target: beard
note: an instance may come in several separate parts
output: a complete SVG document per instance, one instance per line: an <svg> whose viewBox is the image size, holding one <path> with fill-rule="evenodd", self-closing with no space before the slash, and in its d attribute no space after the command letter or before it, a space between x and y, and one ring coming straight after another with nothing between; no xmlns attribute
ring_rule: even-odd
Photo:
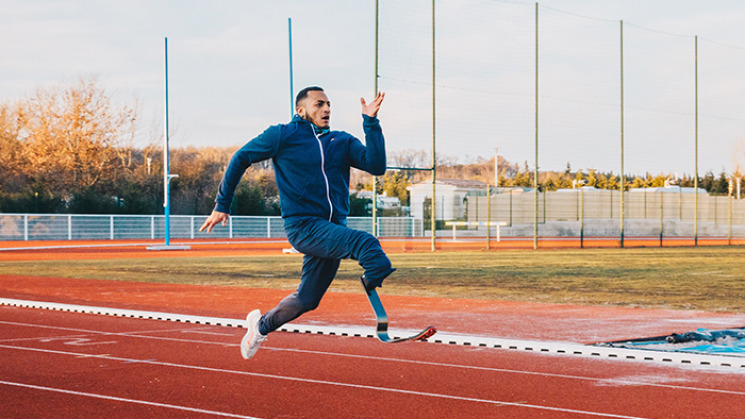
<svg viewBox="0 0 745 419"><path fill-rule="evenodd" d="M316 126L320 128L327 129L330 127L330 118L328 119L322 119L322 117L313 118L311 117L304 118Z"/></svg>

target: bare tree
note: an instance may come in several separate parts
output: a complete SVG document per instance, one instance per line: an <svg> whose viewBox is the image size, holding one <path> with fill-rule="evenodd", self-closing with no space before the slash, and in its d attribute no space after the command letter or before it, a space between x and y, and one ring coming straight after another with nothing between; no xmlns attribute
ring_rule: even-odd
<svg viewBox="0 0 745 419"><path fill-rule="evenodd" d="M80 78L70 85L46 89L38 89L35 94L19 106L18 117L20 128L18 137L23 145L23 158L26 172L36 181L44 183L59 191L73 192L90 187L104 180L113 180L121 163L131 164L131 151L119 156L119 151L130 149L136 127L136 108L113 105L111 99L102 88L98 88L96 78Z"/></svg>
<svg viewBox="0 0 745 419"><path fill-rule="evenodd" d="M20 128L17 116L17 107L9 104L0 104L0 151L0 186L0 192L7 191L13 191L14 187L10 184L21 174L21 163L20 158L22 145L19 139L19 134Z"/></svg>

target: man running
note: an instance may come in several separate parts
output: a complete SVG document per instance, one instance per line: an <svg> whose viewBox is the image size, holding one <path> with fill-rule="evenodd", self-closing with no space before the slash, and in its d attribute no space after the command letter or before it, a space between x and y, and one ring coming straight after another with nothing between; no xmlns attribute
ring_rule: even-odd
<svg viewBox="0 0 745 419"><path fill-rule="evenodd" d="M251 164L271 158L274 165L285 232L291 245L304 255L300 284L297 291L286 297L274 308L262 316L258 308L247 315L248 330L241 343L241 353L244 359L251 359L269 333L306 312L316 308L335 276L342 258L356 259L364 270L362 281L367 291L379 287L385 278L395 271L376 238L368 233L347 228L346 219L349 212L349 184L351 167L366 171L374 175L383 175L386 170L386 155L383 135L377 115L385 95L381 93L369 104L361 98L365 145L349 133L330 130L331 103L322 88L314 86L301 90L296 97L296 114L290 123L271 126L236 152L233 156L218 189L215 209L199 230L209 232L218 224L226 226L235 189L245 171Z"/></svg>

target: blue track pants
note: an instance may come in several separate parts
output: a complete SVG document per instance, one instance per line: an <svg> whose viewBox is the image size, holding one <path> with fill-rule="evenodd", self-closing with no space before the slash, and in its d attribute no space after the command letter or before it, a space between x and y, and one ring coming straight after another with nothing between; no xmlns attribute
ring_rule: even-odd
<svg viewBox="0 0 745 419"><path fill-rule="evenodd" d="M301 281L297 291L286 297L274 308L266 313L259 322L259 332L265 335L275 330L284 324L317 307L336 274L341 259L350 258L358 261L363 269L367 281L371 283L379 283L394 271L377 238L370 234L360 231L316 217L293 217L285 219L284 228L290 243L295 249L304 254Z"/></svg>

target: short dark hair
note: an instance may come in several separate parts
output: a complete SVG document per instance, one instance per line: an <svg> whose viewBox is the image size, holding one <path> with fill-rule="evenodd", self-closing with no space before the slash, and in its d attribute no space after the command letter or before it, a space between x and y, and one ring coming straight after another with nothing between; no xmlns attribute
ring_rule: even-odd
<svg viewBox="0 0 745 419"><path fill-rule="evenodd" d="M296 97L295 107L296 106L297 107L302 100L305 99L310 91L319 91L323 92L325 90L324 89L318 86L312 86L304 88L303 89L299 91Z"/></svg>

